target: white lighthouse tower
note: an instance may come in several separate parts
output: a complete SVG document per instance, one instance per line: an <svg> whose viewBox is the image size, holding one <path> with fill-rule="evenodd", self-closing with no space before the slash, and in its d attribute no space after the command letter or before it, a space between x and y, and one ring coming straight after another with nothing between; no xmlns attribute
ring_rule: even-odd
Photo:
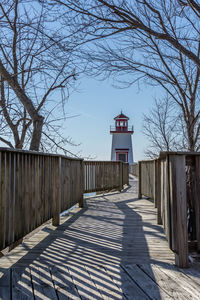
<svg viewBox="0 0 200 300"><path fill-rule="evenodd" d="M133 158L132 143L132 139L131 135L133 134L133 126L129 127L128 122L129 118L126 116L121 112L119 115L114 118L115 122L115 127L110 126L110 132L112 135L112 139L111 160L114 161L120 161L127 162L131 164L133 164Z"/></svg>

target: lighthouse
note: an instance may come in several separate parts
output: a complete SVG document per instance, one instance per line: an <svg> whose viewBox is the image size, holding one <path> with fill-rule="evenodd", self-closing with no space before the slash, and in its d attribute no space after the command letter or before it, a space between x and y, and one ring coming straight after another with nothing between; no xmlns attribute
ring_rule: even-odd
<svg viewBox="0 0 200 300"><path fill-rule="evenodd" d="M112 135L112 139L111 160L114 161L120 161L127 162L131 164L134 164L133 159L132 142L133 126L129 127L128 122L129 118L126 116L121 112L119 115L114 118L115 122L115 126L110 126L110 134Z"/></svg>

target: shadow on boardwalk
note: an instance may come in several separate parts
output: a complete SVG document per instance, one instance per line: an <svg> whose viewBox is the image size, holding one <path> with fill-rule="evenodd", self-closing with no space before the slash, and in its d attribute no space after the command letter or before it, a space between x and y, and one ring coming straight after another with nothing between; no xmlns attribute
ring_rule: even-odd
<svg viewBox="0 0 200 300"><path fill-rule="evenodd" d="M198 291L195 285L199 283L198 272L190 274L194 280L193 287L194 291L190 292L181 287L181 281L192 279L185 274L177 276L177 269L170 265L173 261L173 255L169 250L161 227L155 224L155 210L150 201L136 198L136 182L132 182L132 186L121 193L106 194L86 200L86 207L75 214L56 229L51 226L48 226L18 247L0 261L2 276L0 280L0 299L48 299L158 299L197 299ZM2 267L13 267L8 269Z"/></svg>

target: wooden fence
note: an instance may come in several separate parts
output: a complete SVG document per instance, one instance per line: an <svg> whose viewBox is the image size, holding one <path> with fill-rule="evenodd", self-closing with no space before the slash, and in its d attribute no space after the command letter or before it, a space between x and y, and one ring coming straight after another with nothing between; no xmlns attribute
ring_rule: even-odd
<svg viewBox="0 0 200 300"><path fill-rule="evenodd" d="M122 190L124 185L129 183L129 174L128 165L127 163L110 161L84 161L84 192L87 193L102 191L113 190Z"/></svg>
<svg viewBox="0 0 200 300"><path fill-rule="evenodd" d="M142 179L140 182L140 193L139 197L140 199L142 194L143 195L145 196L153 199L154 197L154 193L155 175L155 165L154 161L150 160L146 160L138 163L138 176L140 173L140 175Z"/></svg>
<svg viewBox="0 0 200 300"><path fill-rule="evenodd" d="M7 149L0 149L0 178L1 182L0 189L0 250L17 241L49 219L53 218L53 225L59 225L59 213L78 203L82 206L83 196L83 161L74 159L67 158L63 156L42 154L26 151L11 151Z"/></svg>
<svg viewBox="0 0 200 300"><path fill-rule="evenodd" d="M157 218L158 224L163 224L164 230L170 247L175 253L175 263L181 267L188 267L188 233L190 240L196 240L197 246L197 250L200 251L200 153L176 152L161 152L160 157L157 159L150 162L142 161L139 162L139 182L138 197L144 195L154 199L155 205L157 208ZM149 189L145 188L149 183Z"/></svg>
<svg viewBox="0 0 200 300"><path fill-rule="evenodd" d="M129 165L129 170L130 174L131 174L137 177L139 176L139 169L138 164L131 164L133 165Z"/></svg>
<svg viewBox="0 0 200 300"><path fill-rule="evenodd" d="M59 155L54 155L22 150L12 150L4 148L0 148L0 250L15 243L39 226L48 220L52 218L52 222L55 226L59 225L60 213L70 208L79 202L79 207L83 207L83 196L84 192L93 191L106 191L112 189L122 190L124 184L128 184L128 164L124 164L120 162L85 162L80 159L74 159Z"/></svg>

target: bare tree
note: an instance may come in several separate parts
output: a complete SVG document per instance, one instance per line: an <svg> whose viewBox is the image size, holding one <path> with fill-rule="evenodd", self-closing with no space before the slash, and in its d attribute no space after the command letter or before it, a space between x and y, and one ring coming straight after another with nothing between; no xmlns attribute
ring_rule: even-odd
<svg viewBox="0 0 200 300"><path fill-rule="evenodd" d="M59 103L64 113L64 104L68 97L70 91L74 86L78 70L74 63L74 46L71 42L71 36L62 36L62 25L52 16L53 9L50 5L48 7L37 1L19 0L8 0L0 2L0 23L1 27L0 38L0 70L1 78L0 85L1 95L0 99L1 117L0 121L1 131L0 140L9 146L19 148L27 147L31 150L40 150L42 132L46 133L45 140L48 136L50 142L52 139L47 130L47 121L52 122L52 112L54 107L57 107L57 113ZM62 119L62 116L56 116L56 120Z"/></svg>
<svg viewBox="0 0 200 300"><path fill-rule="evenodd" d="M149 144L145 150L145 155L153 159L159 156L160 151L187 151L187 136L186 132L185 123L182 119L180 111L176 109L173 101L170 101L170 98L166 96L164 99L156 99L153 107L148 114L144 114L143 125L143 132L147 139Z"/></svg>
<svg viewBox="0 0 200 300"><path fill-rule="evenodd" d="M88 73L92 75L96 75L102 78L113 76L116 85L128 86L138 81L144 80L145 82L154 86L161 86L167 93L180 113L185 124L187 135L187 145L186 149L190 151L199 151L199 145L200 121L199 123L200 109L199 103L200 47L199 30L200 20L198 13L198 6L195 6L196 1L170 1L138 0L132 1L112 0L108 1L100 0L96 0L91 2L79 0L79 1L68 0L64 1L56 0L57 3L72 10L73 14L73 20L70 27L77 36L82 32L84 41L88 43L85 49L85 57L88 61Z"/></svg>
<svg viewBox="0 0 200 300"><path fill-rule="evenodd" d="M54 0L54 2L66 7L74 13L72 20L72 25L76 25L74 33L80 34L81 31L83 37L90 37L90 40L96 40L117 35L131 35L131 40L137 39L144 35L150 36L170 46L177 51L180 52L191 60L200 68L200 60L197 51L199 43L200 6L198 2L194 0L175 0L171 1L163 0L158 1L152 0L134 0L130 1L118 0L96 0L92 1L76 0Z"/></svg>

